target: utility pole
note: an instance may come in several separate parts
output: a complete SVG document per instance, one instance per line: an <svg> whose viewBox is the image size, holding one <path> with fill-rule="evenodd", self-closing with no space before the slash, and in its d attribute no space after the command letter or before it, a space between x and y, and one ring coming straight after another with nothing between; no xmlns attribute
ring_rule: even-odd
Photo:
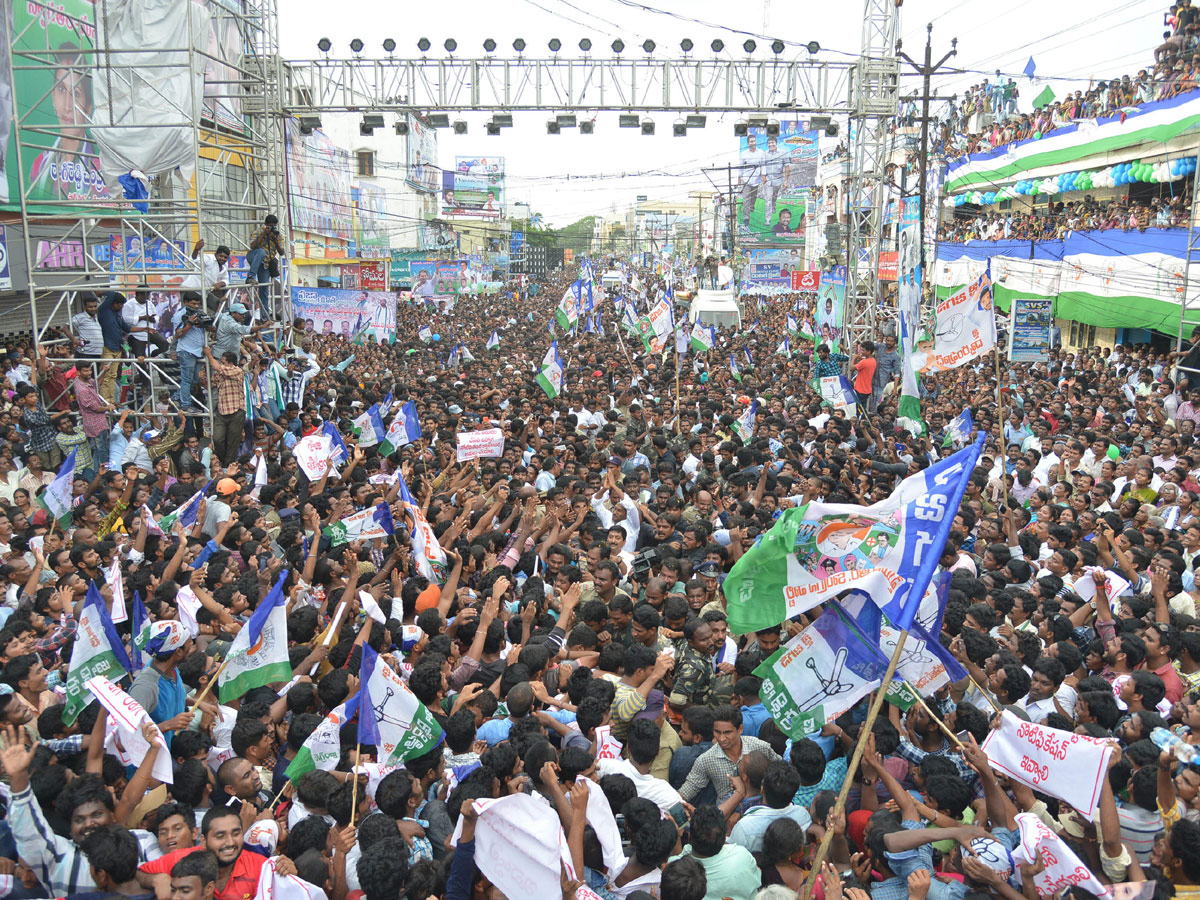
<svg viewBox="0 0 1200 900"><path fill-rule="evenodd" d="M732 186L732 165L727 162L728 213L730 236L730 249L729 260L732 269L736 255L736 201L734 197Z"/></svg>
<svg viewBox="0 0 1200 900"><path fill-rule="evenodd" d="M919 178L919 253L923 278L926 272L925 261L925 236L928 157L930 85L931 78L938 72L946 61L957 54L957 37L951 40L952 49L939 60L936 65L932 64L932 48L931 44L932 22L928 25L923 65L919 64L901 50L901 42L897 40L897 55L911 66L917 74L923 77L921 144ZM900 215L896 222L898 229Z"/></svg>

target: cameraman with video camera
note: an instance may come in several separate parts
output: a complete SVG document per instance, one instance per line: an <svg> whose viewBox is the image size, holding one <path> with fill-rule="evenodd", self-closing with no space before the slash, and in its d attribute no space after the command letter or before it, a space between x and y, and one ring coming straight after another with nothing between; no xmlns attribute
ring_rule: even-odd
<svg viewBox="0 0 1200 900"><path fill-rule="evenodd" d="M213 318L201 310L201 295L194 291L186 291L181 296L182 307L175 313L173 320L175 349L180 371L179 393L177 399L181 412L186 415L201 414L200 410L193 405L192 390L196 369L202 357L206 341L205 329L212 326Z"/></svg>

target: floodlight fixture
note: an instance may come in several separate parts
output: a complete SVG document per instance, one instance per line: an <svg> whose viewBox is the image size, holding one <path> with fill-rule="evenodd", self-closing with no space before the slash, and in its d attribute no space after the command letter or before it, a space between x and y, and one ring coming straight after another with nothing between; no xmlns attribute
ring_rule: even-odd
<svg viewBox="0 0 1200 900"><path fill-rule="evenodd" d="M737 120L734 125L734 134L738 137L743 137L747 136L749 129L748 123L744 120Z"/></svg>
<svg viewBox="0 0 1200 900"><path fill-rule="evenodd" d="M315 130L320 129L322 124L319 116L315 115L299 115L298 120L299 130L302 135L309 135Z"/></svg>
<svg viewBox="0 0 1200 900"><path fill-rule="evenodd" d="M488 38L483 42L483 46L485 50L485 52L490 53L494 52L496 50L497 44L494 39Z"/></svg>
<svg viewBox="0 0 1200 900"><path fill-rule="evenodd" d="M743 44L744 51L749 55L755 52L757 45L753 39L747 39Z"/></svg>
<svg viewBox="0 0 1200 900"><path fill-rule="evenodd" d="M492 121L486 122L486 133L490 136L499 136L501 132L500 126Z"/></svg>
<svg viewBox="0 0 1200 900"><path fill-rule="evenodd" d="M585 37L580 40L578 45L580 50L586 53L590 51L592 46L592 43L590 39Z"/></svg>
<svg viewBox="0 0 1200 900"><path fill-rule="evenodd" d="M651 54L655 51L656 45L654 41L650 39L646 39L643 43L642 47L643 51L647 54Z"/></svg>
<svg viewBox="0 0 1200 900"><path fill-rule="evenodd" d="M423 37L418 40L417 45L420 52L425 53L431 48L431 41L427 38Z"/></svg>
<svg viewBox="0 0 1200 900"><path fill-rule="evenodd" d="M371 136L376 128L383 128L386 123L382 114L372 113L368 113L363 115L360 125L360 134L366 136Z"/></svg>
<svg viewBox="0 0 1200 900"><path fill-rule="evenodd" d="M814 55L819 52L821 48L819 42L815 41L809 41L806 47L808 53Z"/></svg>
<svg viewBox="0 0 1200 900"><path fill-rule="evenodd" d="M444 46L445 50L449 53L453 53L457 48L457 44L456 40L452 38L445 39Z"/></svg>
<svg viewBox="0 0 1200 900"><path fill-rule="evenodd" d="M655 135L655 122L648 118L641 121L640 126L642 135Z"/></svg>
<svg viewBox="0 0 1200 900"><path fill-rule="evenodd" d="M778 137L780 130L780 124L778 120L772 119L766 124L766 133L768 137Z"/></svg>
<svg viewBox="0 0 1200 900"><path fill-rule="evenodd" d="M685 54L691 52L694 46L693 41L688 38L684 38L681 42L681 49Z"/></svg>
<svg viewBox="0 0 1200 900"><path fill-rule="evenodd" d="M331 50L332 44L331 40L326 37L322 37L317 44L319 51L323 53L327 53Z"/></svg>
<svg viewBox="0 0 1200 900"><path fill-rule="evenodd" d="M674 137L686 137L687 133L687 126L685 121L681 118L674 121L672 128Z"/></svg>
<svg viewBox="0 0 1200 900"><path fill-rule="evenodd" d="M396 41L389 37L382 42L382 46L385 52L390 54L394 52L396 48Z"/></svg>
<svg viewBox="0 0 1200 900"><path fill-rule="evenodd" d="M428 116L428 123L431 128L448 128L450 123L448 115L444 113L433 113Z"/></svg>
<svg viewBox="0 0 1200 900"><path fill-rule="evenodd" d="M511 114L507 113L494 113L491 118L491 121L500 127L511 127L513 124L513 118Z"/></svg>
<svg viewBox="0 0 1200 900"><path fill-rule="evenodd" d="M514 50L518 53L522 53L526 48L526 44L525 40L521 38L518 38L514 40L512 45Z"/></svg>
<svg viewBox="0 0 1200 900"><path fill-rule="evenodd" d="M624 51L625 47L624 41L618 38L612 42L611 47L612 51L616 54L620 54Z"/></svg>
<svg viewBox="0 0 1200 900"><path fill-rule="evenodd" d="M394 128L396 136L406 136L409 132L409 125L406 119L401 119L396 122Z"/></svg>
<svg viewBox="0 0 1200 900"><path fill-rule="evenodd" d="M560 114L556 116L556 121L561 128L575 127L577 123L576 115L572 114Z"/></svg>
<svg viewBox="0 0 1200 900"><path fill-rule="evenodd" d="M703 128L706 124L706 119L705 115L691 114L686 117L686 126L689 128Z"/></svg>
<svg viewBox="0 0 1200 900"><path fill-rule="evenodd" d="M767 116L757 115L751 115L748 119L748 123L751 128L765 128L768 122Z"/></svg>
<svg viewBox="0 0 1200 900"><path fill-rule="evenodd" d="M350 43L350 47L353 53L357 54L361 53L364 47L364 42L358 38L354 38Z"/></svg>
<svg viewBox="0 0 1200 900"><path fill-rule="evenodd" d="M580 133L586 135L590 135L594 133L595 124L595 120L585 120L579 124Z"/></svg>
<svg viewBox="0 0 1200 900"><path fill-rule="evenodd" d="M782 54L785 48L783 41L777 39L772 42L771 47L772 52L776 55Z"/></svg>
<svg viewBox="0 0 1200 900"><path fill-rule="evenodd" d="M828 127L832 120L830 116L821 116L815 115L811 117L809 127L813 130L820 130Z"/></svg>
<svg viewBox="0 0 1200 900"><path fill-rule="evenodd" d="M636 128L640 127L641 121L640 116L633 114L621 114L619 117L619 127L626 128Z"/></svg>
<svg viewBox="0 0 1200 900"><path fill-rule="evenodd" d="M713 52L717 54L723 52L725 46L722 39L717 38L712 41L710 45Z"/></svg>
<svg viewBox="0 0 1200 900"><path fill-rule="evenodd" d="M561 130L557 121L553 120L548 120L546 124L547 133L550 135L559 135Z"/></svg>
<svg viewBox="0 0 1200 900"><path fill-rule="evenodd" d="M457 135L466 134L468 129L466 121L462 120L455 120L453 123L453 132Z"/></svg>
<svg viewBox="0 0 1200 900"><path fill-rule="evenodd" d="M560 39L554 38L549 41L548 46L552 53L556 53L560 51L562 45Z"/></svg>

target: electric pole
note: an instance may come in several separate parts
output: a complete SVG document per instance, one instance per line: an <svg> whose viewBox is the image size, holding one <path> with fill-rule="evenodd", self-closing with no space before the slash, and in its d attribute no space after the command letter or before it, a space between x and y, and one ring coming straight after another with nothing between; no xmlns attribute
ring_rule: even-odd
<svg viewBox="0 0 1200 900"><path fill-rule="evenodd" d="M926 274L925 259L926 198L927 192L930 86L931 78L938 72L946 61L957 54L957 37L951 40L952 49L941 58L936 64L932 64L932 48L931 44L932 22L928 25L923 65L919 64L901 50L901 42L897 40L897 55L911 66L923 79L920 164L919 173L919 257L922 268L922 277ZM901 215L897 217L897 229L902 215L902 206Z"/></svg>

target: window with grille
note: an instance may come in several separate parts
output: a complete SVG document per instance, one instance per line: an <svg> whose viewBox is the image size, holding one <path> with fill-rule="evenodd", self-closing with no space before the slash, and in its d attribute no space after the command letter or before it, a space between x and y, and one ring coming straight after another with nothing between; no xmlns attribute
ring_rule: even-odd
<svg viewBox="0 0 1200 900"><path fill-rule="evenodd" d="M356 152L357 162L357 174L360 176L371 177L375 175L375 152L368 150L361 150Z"/></svg>

